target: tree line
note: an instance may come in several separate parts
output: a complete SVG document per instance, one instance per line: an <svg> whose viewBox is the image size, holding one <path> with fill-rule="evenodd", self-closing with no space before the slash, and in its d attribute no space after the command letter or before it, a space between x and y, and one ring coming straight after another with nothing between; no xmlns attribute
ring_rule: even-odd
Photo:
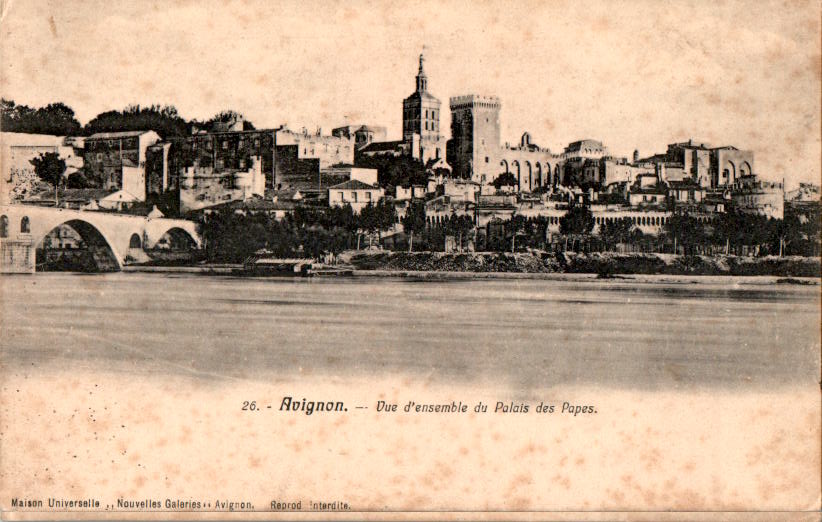
<svg viewBox="0 0 822 522"><path fill-rule="evenodd" d="M231 209L223 209L203 215L201 224L206 258L212 262L239 263L258 252L263 251L278 257L302 257L319 259L329 254L335 256L345 250L361 248L363 236L370 237L391 228L396 221L396 213L393 203L381 201L374 205L370 203L356 215L349 203L341 207L319 208L297 207L293 213L280 220L264 213L237 213Z"/></svg>
<svg viewBox="0 0 822 522"><path fill-rule="evenodd" d="M12 100L1 99L0 104L0 127L5 132L14 132L40 134L86 136L102 132L114 132L138 130L154 130L164 139L188 136L193 130L208 129L215 123L243 120L243 130L254 130L253 122L248 121L238 112L231 110L225 110L204 121L184 119L173 105L153 104L145 107L138 104L130 105L121 110L113 110L102 112L83 125L77 120L74 110L60 102L37 108L17 104Z"/></svg>

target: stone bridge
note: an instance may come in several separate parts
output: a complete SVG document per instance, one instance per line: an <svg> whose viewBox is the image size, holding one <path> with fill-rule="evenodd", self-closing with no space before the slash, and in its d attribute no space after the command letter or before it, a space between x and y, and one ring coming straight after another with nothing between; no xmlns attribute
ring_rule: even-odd
<svg viewBox="0 0 822 522"><path fill-rule="evenodd" d="M0 244L3 248L0 272L34 271L34 252L52 230L62 225L67 225L77 232L87 245L94 248L107 248L118 269L125 265L145 258L145 250L156 248L163 237L175 237L189 242L196 248L201 248L201 237L195 222L183 219L153 218L108 212L87 210L78 210L22 205L0 205ZM11 265L20 264L25 244L29 244L29 270L15 270ZM15 251L18 255L17 260L12 259Z"/></svg>

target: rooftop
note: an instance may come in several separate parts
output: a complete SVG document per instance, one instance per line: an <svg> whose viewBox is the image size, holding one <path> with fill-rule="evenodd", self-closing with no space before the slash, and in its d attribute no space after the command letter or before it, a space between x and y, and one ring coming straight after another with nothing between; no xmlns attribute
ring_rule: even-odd
<svg viewBox="0 0 822 522"><path fill-rule="evenodd" d="M329 187L329 190L333 189L338 190L373 190L378 188L377 186L368 184L358 180L354 179Z"/></svg>
<svg viewBox="0 0 822 522"><path fill-rule="evenodd" d="M139 136L154 131L150 130L135 130L132 131L108 132L96 133L86 138L87 140L102 139L107 139L129 137Z"/></svg>
<svg viewBox="0 0 822 522"><path fill-rule="evenodd" d="M369 144L360 151L362 152L376 152L396 149L403 141L396 141L374 142Z"/></svg>

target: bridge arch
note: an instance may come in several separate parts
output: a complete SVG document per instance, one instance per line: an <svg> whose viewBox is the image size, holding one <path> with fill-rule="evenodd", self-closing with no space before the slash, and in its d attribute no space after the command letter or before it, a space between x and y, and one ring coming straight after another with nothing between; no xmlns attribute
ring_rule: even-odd
<svg viewBox="0 0 822 522"><path fill-rule="evenodd" d="M164 221L159 223L155 221L151 221L145 230L142 245L144 249L161 248L165 248L169 242L185 242L191 248L200 248L202 245L201 239L193 223L189 222L184 222L179 221Z"/></svg>
<svg viewBox="0 0 822 522"><path fill-rule="evenodd" d="M165 249L174 251L179 250L192 250L199 247L199 243L198 238L194 236L187 230L178 226L172 226L167 229L152 243L148 240L144 243L145 248Z"/></svg>
<svg viewBox="0 0 822 522"><path fill-rule="evenodd" d="M42 231L32 238L36 249L37 267L45 267L57 260L50 258L49 246L45 240L55 230L67 226L76 232L84 243L86 254L72 254L70 260L61 252L63 266L69 266L74 270L85 263L86 271L92 262L98 271L119 271L123 265L123 257L111 241L102 230L86 220L74 218L61 222L56 225Z"/></svg>

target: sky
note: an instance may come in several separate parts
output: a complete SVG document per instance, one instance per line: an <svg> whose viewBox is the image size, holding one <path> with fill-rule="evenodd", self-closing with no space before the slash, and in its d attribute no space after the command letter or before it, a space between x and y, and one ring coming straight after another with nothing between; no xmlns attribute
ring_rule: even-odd
<svg viewBox="0 0 822 522"><path fill-rule="evenodd" d="M693 138L713 146L730 145L755 151L754 171L766 180L786 180L789 190L801 181L820 182L820 106L822 65L819 0L729 2L724 0L634 1L374 1L240 1L0 0L0 92L4 98L34 107L60 101L72 107L83 124L102 111L155 103L174 105L184 118L204 120L225 109L238 110L259 128L280 126L329 131L338 125L361 123L387 126L390 139L401 137L402 99L414 91L419 53L425 51L429 91L443 102L441 128L449 134L448 98L464 94L498 95L502 100L501 139L515 144L526 130L537 144L560 153L567 143L585 138L601 139L614 155L630 157L636 148L644 156L665 151L668 144Z"/></svg>

